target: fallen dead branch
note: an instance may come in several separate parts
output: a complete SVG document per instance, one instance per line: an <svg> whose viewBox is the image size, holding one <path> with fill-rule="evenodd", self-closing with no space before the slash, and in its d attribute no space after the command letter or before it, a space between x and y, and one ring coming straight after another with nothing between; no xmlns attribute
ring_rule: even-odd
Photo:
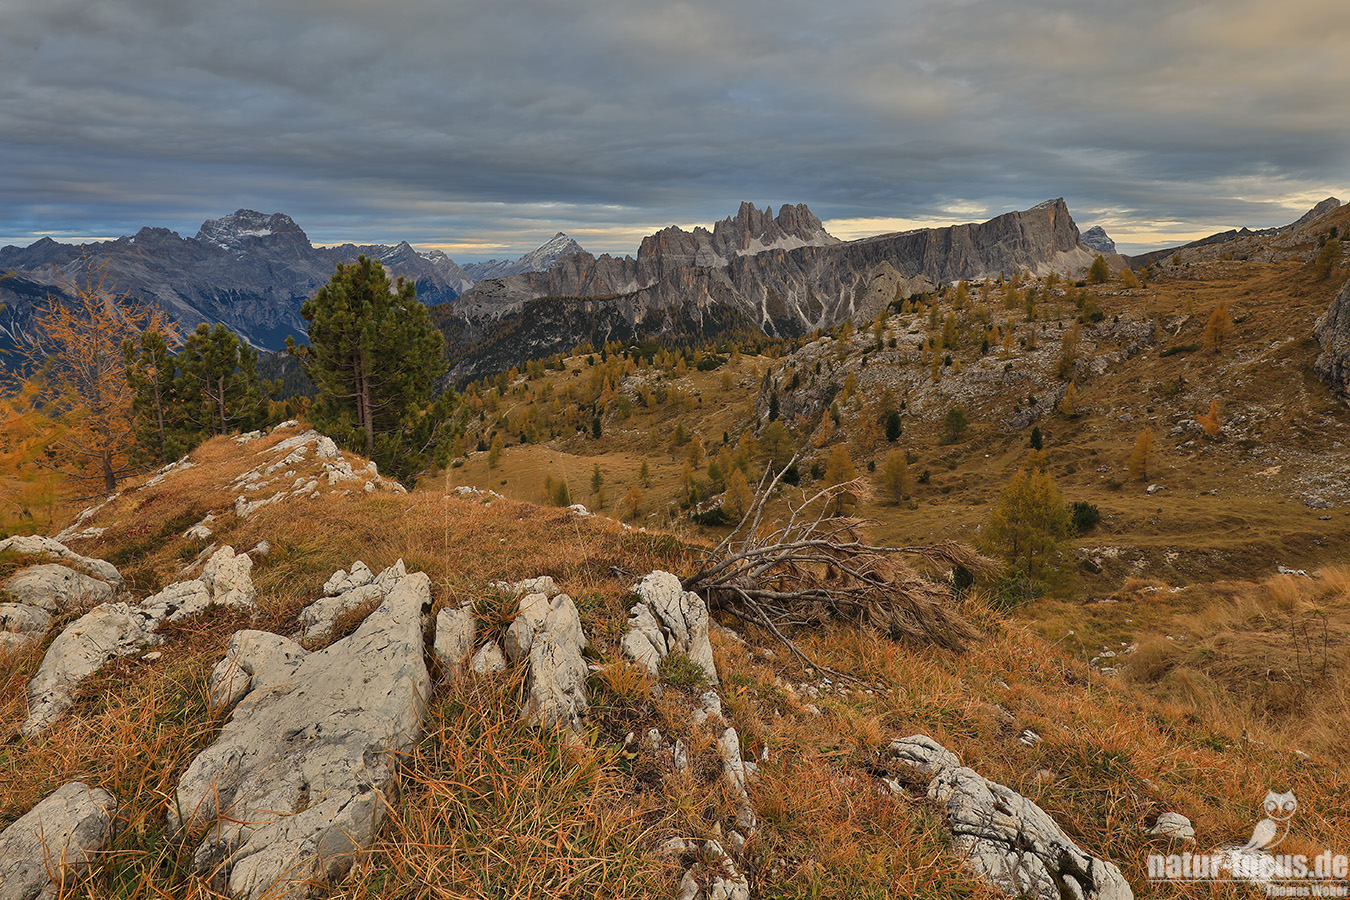
<svg viewBox="0 0 1350 900"><path fill-rule="evenodd" d="M781 480L781 473L769 479L767 473L739 525L708 554L698 570L682 580L685 589L699 593L712 609L722 610L767 628L805 662L816 667L787 636L783 630L838 621L872 627L896 640L915 640L959 651L979 634L953 607L950 586L925 576L903 557L947 567L962 566L974 573L990 572L997 566L961 542L947 541L927 546L894 547L869 544L863 537L863 521L834 513L842 495L860 496L867 488L860 479L828 487L795 502L788 500L786 521L766 525L766 509Z"/></svg>

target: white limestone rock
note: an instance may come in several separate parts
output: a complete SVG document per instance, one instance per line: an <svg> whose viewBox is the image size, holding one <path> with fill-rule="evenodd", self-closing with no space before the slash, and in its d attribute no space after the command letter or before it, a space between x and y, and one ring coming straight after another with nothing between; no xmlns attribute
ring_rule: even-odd
<svg viewBox="0 0 1350 900"><path fill-rule="evenodd" d="M338 618L346 613L387 597L390 591L407 573L404 561L400 559L376 577L367 566L359 560L354 563L349 574L339 570L324 585L324 595L303 609L299 617L303 638L307 641L322 641L328 639Z"/></svg>
<svg viewBox="0 0 1350 900"><path fill-rule="evenodd" d="M231 636L224 659L215 667L209 681L209 692L212 705L218 709L231 709L254 687L283 685L290 682L300 661L307 655L307 651L297 643L280 635L256 630L241 630Z"/></svg>
<svg viewBox="0 0 1350 900"><path fill-rule="evenodd" d="M747 878L737 870L736 865L718 840L699 841L692 839L672 838L663 843L657 850L658 855L674 856L691 865L680 882L678 900L749 900L750 892Z"/></svg>
<svg viewBox="0 0 1350 900"><path fill-rule="evenodd" d="M40 732L61 715L73 702L72 693L79 682L116 657L131 655L153 646L162 639L152 632L158 620L141 607L119 602L98 606L65 629L49 647L37 673L28 685L29 715L21 727L22 734L30 737Z"/></svg>
<svg viewBox="0 0 1350 900"><path fill-rule="evenodd" d="M58 789L0 833L0 900L55 900L62 892L62 888L87 868L111 835L117 810L116 799L104 789L91 789L81 782L72 782Z"/></svg>
<svg viewBox="0 0 1350 900"><path fill-rule="evenodd" d="M236 554L233 547L226 545L217 550L209 559L200 578L209 590L213 604L239 608L253 608L256 600L256 591L251 578L252 558L246 553Z"/></svg>
<svg viewBox="0 0 1350 900"><path fill-rule="evenodd" d="M452 676L457 675L473 648L476 623L472 606L466 605L459 607L444 607L438 614L436 620L433 653L447 674Z"/></svg>
<svg viewBox="0 0 1350 900"><path fill-rule="evenodd" d="M1149 832L1151 836L1162 837L1181 843L1191 843L1195 841L1195 832L1191 821L1184 815L1169 811L1161 814Z"/></svg>
<svg viewBox="0 0 1350 900"><path fill-rule="evenodd" d="M893 741L889 748L892 755L921 773L931 778L948 769L959 767L961 763L956 755L926 735L917 734L906 738Z"/></svg>
<svg viewBox="0 0 1350 900"><path fill-rule="evenodd" d="M39 564L24 568L5 581L0 588L18 603L40 608L52 614L84 606L108 602L114 599L115 591L109 583L60 564Z"/></svg>
<svg viewBox="0 0 1350 900"><path fill-rule="evenodd" d="M954 849L985 882L1012 896L1023 896L1043 900L1063 900L1066 896L1088 900L1133 900L1132 889L1116 865L1091 856L1075 844L1043 809L1005 786L990 781L960 764L953 754L926 736L918 735L892 744L892 751L923 774L932 775L927 794L945 807L947 827L953 837Z"/></svg>
<svg viewBox="0 0 1350 900"><path fill-rule="evenodd" d="M512 596L518 596L537 593L542 594L551 599L559 593L559 589L551 576L538 576L514 582L498 581L492 582L490 586L495 589Z"/></svg>
<svg viewBox="0 0 1350 900"><path fill-rule="evenodd" d="M210 876L211 887L241 900L301 897L341 877L372 843L383 818L400 757L422 734L422 715L431 684L423 658L422 627L430 609L430 579L422 572L400 578L383 603L352 635L286 665L280 675L254 671L250 690L238 703L215 743L196 757L181 778L168 812L168 825L173 832L207 832L193 856L194 869Z"/></svg>
<svg viewBox="0 0 1350 900"><path fill-rule="evenodd" d="M530 650L525 713L526 718L545 728L564 726L576 727L589 706L585 684L588 669L575 643L547 629L537 634Z"/></svg>
<svg viewBox="0 0 1350 900"><path fill-rule="evenodd" d="M150 631L157 631L162 624L178 621L182 619L205 611L211 604L211 594L205 583L200 580L193 579L172 584L143 601L140 606L150 621L148 627Z"/></svg>
<svg viewBox="0 0 1350 900"><path fill-rule="evenodd" d="M325 583L323 587L323 595L328 596L337 596L348 592L356 588L370 584L375 578L374 574L364 562L358 560L353 563L350 572L340 569L333 574Z"/></svg>
<svg viewBox="0 0 1350 900"><path fill-rule="evenodd" d="M696 593L684 591L678 578L673 574L658 570L649 574L632 588L639 601L630 609L629 628L621 643L623 651L637 663L645 666L654 677L660 660L670 653L680 653L687 656L703 670L712 685L719 683L709 637L710 618L706 605Z"/></svg>
<svg viewBox="0 0 1350 900"><path fill-rule="evenodd" d="M68 565L108 584L116 591L120 591L125 583L115 566L104 560L84 556L74 552L58 541L44 536L14 536L0 541L0 553L7 550L17 553L48 557Z"/></svg>
<svg viewBox="0 0 1350 900"><path fill-rule="evenodd" d="M536 635L545 630L551 631L557 639L566 644L574 646L579 655L586 647L578 610L569 595L559 594L550 601L543 593L527 594L520 600L517 615L508 629L505 641L505 649L508 660L515 662L528 656Z"/></svg>
<svg viewBox="0 0 1350 900"><path fill-rule="evenodd" d="M470 661L470 671L476 675L487 675L498 674L505 671L508 666L503 652L496 642L490 641L478 650Z"/></svg>

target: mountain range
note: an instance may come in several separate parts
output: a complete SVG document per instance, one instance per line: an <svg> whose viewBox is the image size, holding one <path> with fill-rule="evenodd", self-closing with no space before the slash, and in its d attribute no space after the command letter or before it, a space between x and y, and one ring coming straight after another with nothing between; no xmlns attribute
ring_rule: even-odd
<svg viewBox="0 0 1350 900"><path fill-rule="evenodd" d="M454 380L477 377L588 342L596 345L611 340L706 340L743 332L792 337L838 324L846 318L869 322L887 303L946 283L1017 271L1085 271L1097 254L1083 241L1062 197L982 223L920 229L844 242L830 235L805 205L782 206L777 215L744 202L736 214L715 224L711 230L667 228L643 240L636 258L582 253L561 257L547 270L478 282L451 305L433 311L433 318L447 336Z"/></svg>
<svg viewBox="0 0 1350 900"><path fill-rule="evenodd" d="M315 246L289 215L242 210L204 223L194 237L184 238L169 229L145 227L132 236L75 246L44 238L25 248L7 246L0 251L0 349L22 344L30 331L36 304L62 295L63 278L81 279L88 270L106 267L108 279L121 292L157 303L187 331L200 322L225 324L260 349L280 349L289 335L302 339L307 329L300 315L301 304L331 278L337 264L354 262L360 254L380 260L391 274L414 281L420 299L429 306L450 301L482 278L512 275L550 266L560 255L582 252L580 245L561 233L518 260L476 263L461 267L442 251L417 252L409 243Z"/></svg>

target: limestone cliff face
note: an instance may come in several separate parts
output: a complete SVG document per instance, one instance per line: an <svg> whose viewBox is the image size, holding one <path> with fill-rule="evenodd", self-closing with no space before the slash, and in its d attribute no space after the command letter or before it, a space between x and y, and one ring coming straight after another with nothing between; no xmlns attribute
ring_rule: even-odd
<svg viewBox="0 0 1350 900"><path fill-rule="evenodd" d="M1347 281L1324 314L1318 319L1314 327L1314 334L1322 349L1314 364L1317 375L1324 381L1346 402L1350 404L1350 280Z"/></svg>
<svg viewBox="0 0 1350 900"><path fill-rule="evenodd" d="M670 330L689 322L735 323L770 334L795 336L851 318L870 321L892 297L881 299L870 287L884 266L902 282L902 297L921 289L920 277L931 285L1016 271L1083 270L1096 255L1081 243L1079 232L1062 198L1026 210L1005 214L983 223L911 231L843 243L828 235L818 219L803 205L782 207L776 217L747 203L732 217L717 223L712 230L667 228L643 240L636 259L578 254L561 259L547 271L478 283L454 302L454 325L439 317L450 338L453 378L477 377L491 371L476 344L503 333L537 332L536 323L549 304L567 306L546 314L553 321L567 320L572 330L555 335L546 354L588 341L669 334L674 331L652 331L645 322ZM592 313L582 314L576 304L559 298L586 298ZM684 337L717 337L717 332L701 331ZM528 358L523 350L511 365Z"/></svg>

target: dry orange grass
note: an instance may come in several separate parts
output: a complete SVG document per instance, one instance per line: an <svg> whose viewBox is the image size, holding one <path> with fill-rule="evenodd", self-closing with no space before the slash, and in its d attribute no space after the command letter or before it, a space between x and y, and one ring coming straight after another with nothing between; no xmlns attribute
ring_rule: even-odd
<svg viewBox="0 0 1350 900"><path fill-rule="evenodd" d="M686 572L694 557L683 540L515 501L447 496L441 483L402 496L339 493L262 508L245 521L218 515L216 539L244 549L266 539L273 548L254 568L262 608L255 621L231 615L185 623L170 633L159 662L126 660L111 666L85 692L75 710L40 740L0 743L0 825L66 780L80 777L131 798L126 827L104 862L80 886L80 896L108 898L210 897L187 871L183 849L162 836L164 799L193 753L209 742L218 724L206 704L205 679L233 628L252 626L286 633L332 571L360 558L377 571L399 559L432 575L436 604L470 601L489 619L505 602L488 583L548 573L578 602L599 670L590 680L590 733L579 744L526 728L519 718L519 680L447 682L429 705L428 736L409 755L403 787L375 849L337 895L359 899L672 895L680 873L650 853L664 838L724 836L735 817L735 801L722 780L711 728L692 728L693 692L668 683L652 698L647 673L619 661L629 585L653 567ZM1194 819L1204 847L1247 836L1266 790L1294 789L1299 797L1298 846L1349 847L1350 763L1305 732L1260 731L1264 744L1247 740L1231 706L1203 703L1226 672L1177 664L1169 647L1155 650L1157 672L1193 672L1185 692L1107 678L1088 667L1071 642L1038 636L1044 624L1006 620L975 599L961 610L987 635L966 654L884 640L867 630L836 625L794 634L809 656L858 677L858 684L832 685L799 665L771 639L738 622L748 642L714 631L725 716L740 732L744 756L761 761L761 774L748 785L760 823L742 858L756 897L989 897L950 854L939 816L918 785L896 798L881 789L878 754L892 739L922 731L943 743L976 770L1038 801L1084 848L1121 864L1140 897L1179 896L1145 881L1145 856L1159 847L1145 834L1160 812L1174 809ZM1350 572L1340 568L1321 577L1176 595L1141 591L1101 610L1144 609L1153 625L1192 616L1214 630L1270 629L1294 616L1326 614L1339 623ZM109 509L103 547L123 549L147 582L173 580L202 547L177 533L150 540L123 517L170 508L167 493L132 490ZM159 486L185 503L203 502L241 470L233 445L205 444L198 466ZM11 735L24 716L23 687L40 660L35 651L0 664L0 727ZM641 738L650 727L690 747L690 773L675 774L668 753L652 753ZM1065 607L1054 612L1068 629L1088 613ZM1043 736L1034 748L1016 742L1027 727ZM1291 752L1293 745L1315 750L1310 759Z"/></svg>

